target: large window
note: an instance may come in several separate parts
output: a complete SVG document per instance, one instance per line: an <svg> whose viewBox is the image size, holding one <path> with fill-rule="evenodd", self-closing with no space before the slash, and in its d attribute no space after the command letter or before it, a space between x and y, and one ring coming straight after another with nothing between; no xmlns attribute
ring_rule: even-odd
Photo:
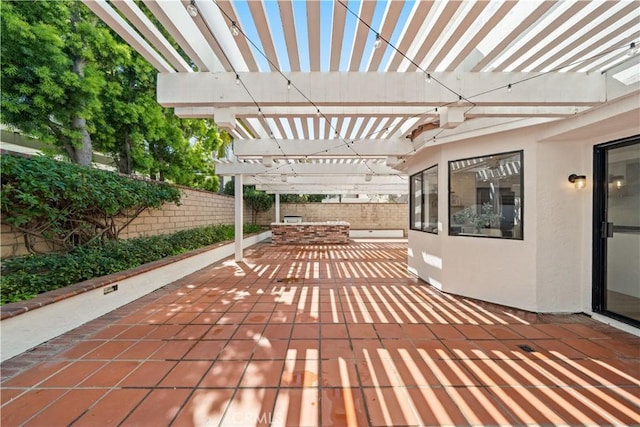
<svg viewBox="0 0 640 427"><path fill-rule="evenodd" d="M449 182L450 186L449 203L449 234L516 239L523 239L522 213L523 207L523 175L522 171L523 159L523 151L518 151L453 161L449 161Z"/></svg>
<svg viewBox="0 0 640 427"><path fill-rule="evenodd" d="M436 165L432 167L412 176L410 182L410 229L434 233L438 233L438 167Z"/></svg>

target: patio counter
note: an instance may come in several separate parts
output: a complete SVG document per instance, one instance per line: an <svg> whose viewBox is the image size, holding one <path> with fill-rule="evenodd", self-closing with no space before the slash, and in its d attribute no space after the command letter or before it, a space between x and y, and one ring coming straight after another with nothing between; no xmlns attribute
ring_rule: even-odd
<svg viewBox="0 0 640 427"><path fill-rule="evenodd" d="M330 221L326 222L311 222L289 223L271 223L272 239L272 243L278 245L321 244L349 244L350 223L342 221Z"/></svg>

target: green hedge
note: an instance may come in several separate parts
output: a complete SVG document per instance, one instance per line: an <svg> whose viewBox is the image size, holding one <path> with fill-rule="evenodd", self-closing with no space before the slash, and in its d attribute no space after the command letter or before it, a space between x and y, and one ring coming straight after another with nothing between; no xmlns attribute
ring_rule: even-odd
<svg viewBox="0 0 640 427"><path fill-rule="evenodd" d="M1 175L0 180L2 187L0 198L3 222L11 225L26 236L25 243L30 252L35 252L30 240L44 238L55 247L65 251L98 240L117 239L120 232L141 213L150 208L158 208L168 202L180 204L181 190L164 183L131 179L111 172L59 161L43 156L28 157L4 154L0 158Z"/></svg>
<svg viewBox="0 0 640 427"><path fill-rule="evenodd" d="M162 235L117 241L107 241L73 249L67 253L56 253L40 255L31 255L4 260L2 264L0 282L0 304L28 300L41 293L60 288L89 279L129 269L147 263L209 245L234 238L234 227L230 225L217 225L176 232L170 235ZM260 231L260 227L247 224L244 228L244 233L250 234Z"/></svg>

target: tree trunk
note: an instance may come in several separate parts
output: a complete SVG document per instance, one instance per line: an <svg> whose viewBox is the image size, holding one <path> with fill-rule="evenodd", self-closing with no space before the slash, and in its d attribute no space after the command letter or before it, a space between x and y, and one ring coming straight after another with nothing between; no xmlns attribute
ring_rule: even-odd
<svg viewBox="0 0 640 427"><path fill-rule="evenodd" d="M131 175L132 173L131 145L131 142L128 133L125 137L125 140L119 163L119 171L124 174Z"/></svg>
<svg viewBox="0 0 640 427"><path fill-rule="evenodd" d="M72 126L80 132L81 136L80 144L66 149L67 151L73 153L71 157L72 161L81 165L90 166L92 161L92 144L90 135L86 128L86 118L76 116L72 120ZM84 78L84 61L79 57L75 57L73 65L73 72L81 78Z"/></svg>

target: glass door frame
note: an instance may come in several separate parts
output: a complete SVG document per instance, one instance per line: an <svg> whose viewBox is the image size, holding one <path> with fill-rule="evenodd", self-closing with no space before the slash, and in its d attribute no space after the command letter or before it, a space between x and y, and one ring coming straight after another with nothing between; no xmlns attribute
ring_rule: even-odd
<svg viewBox="0 0 640 427"><path fill-rule="evenodd" d="M607 310L607 289L606 285L607 273L607 233L608 171L608 151L614 149L640 143L640 134L594 146L593 169L593 213L592 242L593 246L592 271L592 311L631 325L640 328L640 322L617 313Z"/></svg>

